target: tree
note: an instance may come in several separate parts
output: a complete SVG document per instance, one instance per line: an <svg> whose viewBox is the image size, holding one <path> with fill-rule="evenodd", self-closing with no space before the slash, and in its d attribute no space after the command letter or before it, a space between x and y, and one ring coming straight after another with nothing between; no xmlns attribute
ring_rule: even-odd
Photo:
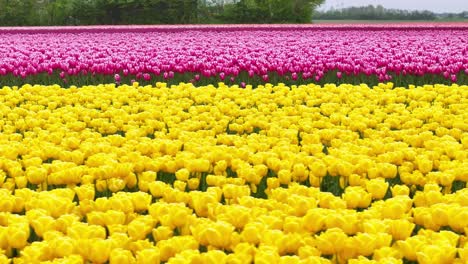
<svg viewBox="0 0 468 264"><path fill-rule="evenodd" d="M316 7L324 2L324 0L241 0L234 3L230 4L223 16L226 22L235 23L307 23L311 22L311 18L313 11Z"/></svg>
<svg viewBox="0 0 468 264"><path fill-rule="evenodd" d="M369 5L367 6L342 8L344 9L329 10L325 12L315 12L315 19L326 19L361 20L432 20L436 19L436 15L429 11L411 11L395 9L386 9L380 5L377 6Z"/></svg>
<svg viewBox="0 0 468 264"><path fill-rule="evenodd" d="M40 0L0 0L0 25L8 26L45 25L84 25L107 24L182 24L205 23L307 23L311 22L312 11L325 0L196 0Z"/></svg>

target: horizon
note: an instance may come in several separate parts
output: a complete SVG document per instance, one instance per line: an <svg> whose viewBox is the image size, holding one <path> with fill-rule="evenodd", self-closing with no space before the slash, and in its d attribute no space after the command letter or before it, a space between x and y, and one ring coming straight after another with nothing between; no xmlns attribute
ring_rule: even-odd
<svg viewBox="0 0 468 264"><path fill-rule="evenodd" d="M448 0L441 2L437 1L417 0L413 0L409 1L405 0L355 0L351 1L337 0L326 0L325 3L318 7L318 10L323 11L329 10L332 8L338 9L339 8L344 8L356 6L381 5L385 8L390 9L399 9L413 11L421 11L426 10L431 11L435 13L460 13L464 11L468 11L468 1L462 0ZM421 8L422 5L425 8Z"/></svg>

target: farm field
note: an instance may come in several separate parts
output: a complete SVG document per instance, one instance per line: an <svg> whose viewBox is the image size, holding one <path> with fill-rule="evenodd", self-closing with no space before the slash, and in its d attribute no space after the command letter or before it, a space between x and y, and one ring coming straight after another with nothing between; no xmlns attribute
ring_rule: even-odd
<svg viewBox="0 0 468 264"><path fill-rule="evenodd" d="M424 23L428 24L433 23L433 24L438 23L436 24L446 23L457 24L457 23L461 24L466 23L468 22L468 19L458 19L454 20L446 19L447 20L441 19L437 20L437 22L424 21L404 20L346 20L341 20L325 19L317 20L313 20L314 25L315 24L335 24L339 25L346 24L370 24L368 25L376 24L380 24L384 25L389 24L406 24L404 25L413 24L420 24Z"/></svg>
<svg viewBox="0 0 468 264"><path fill-rule="evenodd" d="M0 52L5 55L0 58L0 85L42 84L79 85L117 82L130 84L131 79L148 84L158 81L176 84L180 82L191 82L204 85L223 81L229 84L247 83L255 85L267 82L293 84L324 83L347 83L372 85L390 81L402 86L441 83L467 83L468 27L466 23L444 23L440 24L419 23L415 24L364 25L272 25L256 26L248 25L226 26L156 26L140 27L134 26L98 27L0 28L3 41Z"/></svg>
<svg viewBox="0 0 468 264"><path fill-rule="evenodd" d="M0 28L0 228L0 263L411 263L468 263L468 82L468 25L461 23L377 24L335 25L139 26Z"/></svg>

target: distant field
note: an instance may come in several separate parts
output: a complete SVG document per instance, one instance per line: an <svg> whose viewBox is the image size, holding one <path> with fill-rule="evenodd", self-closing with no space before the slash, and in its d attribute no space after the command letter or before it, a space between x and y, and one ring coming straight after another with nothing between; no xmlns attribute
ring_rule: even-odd
<svg viewBox="0 0 468 264"><path fill-rule="evenodd" d="M447 23L445 22L458 22L462 23L464 22L468 22L468 18L464 20L458 20L454 21L444 20L437 20L433 21L423 20L313 20L313 23L320 24L373 24L380 24L393 23L391 24L400 23L422 23L426 22L430 23L441 22Z"/></svg>

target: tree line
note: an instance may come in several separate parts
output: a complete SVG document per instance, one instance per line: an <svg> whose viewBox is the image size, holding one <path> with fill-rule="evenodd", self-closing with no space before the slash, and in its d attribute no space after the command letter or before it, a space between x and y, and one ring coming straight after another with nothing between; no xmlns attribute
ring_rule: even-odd
<svg viewBox="0 0 468 264"><path fill-rule="evenodd" d="M428 20L430 21L440 19L463 19L468 18L468 12L462 12L458 14L439 14L429 11L412 11L396 9L389 9L385 8L381 5L373 6L375 5L367 5L369 6L343 8L339 9L332 9L325 11L315 11L314 15L314 19L321 20Z"/></svg>
<svg viewBox="0 0 468 264"><path fill-rule="evenodd" d="M314 9L325 1L323 0L0 0L0 26L39 26L62 25L88 25L111 24L119 25L128 24L178 24L217 23L310 23Z"/></svg>

